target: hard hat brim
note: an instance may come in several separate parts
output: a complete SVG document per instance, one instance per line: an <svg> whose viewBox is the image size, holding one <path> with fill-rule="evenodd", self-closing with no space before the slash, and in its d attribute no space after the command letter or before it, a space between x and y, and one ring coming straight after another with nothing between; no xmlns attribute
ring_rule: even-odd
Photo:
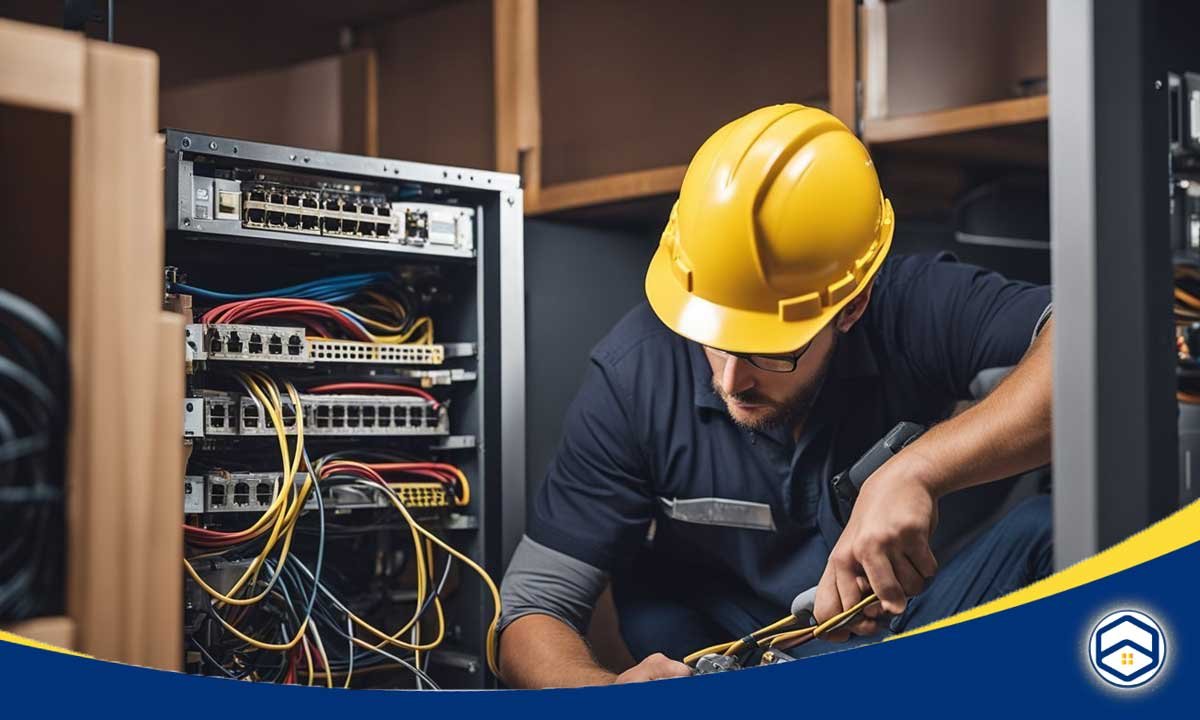
<svg viewBox="0 0 1200 720"><path fill-rule="evenodd" d="M765 354L782 354L795 351L807 344L831 321L842 308L860 294L879 270L890 250L895 225L889 203L884 216L888 219L880 227L882 246L856 290L835 304L824 307L820 315L804 320L784 321L777 311L763 312L722 306L699 297L683 288L673 270L670 251L665 244L660 244L646 273L645 288L648 301L659 319L677 334L700 344L731 352Z"/></svg>

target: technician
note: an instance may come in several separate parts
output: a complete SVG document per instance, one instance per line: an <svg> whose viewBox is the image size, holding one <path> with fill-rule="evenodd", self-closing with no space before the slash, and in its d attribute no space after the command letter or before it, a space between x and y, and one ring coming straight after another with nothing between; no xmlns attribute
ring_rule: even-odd
<svg viewBox="0 0 1200 720"><path fill-rule="evenodd" d="M593 351L587 375L566 417L561 445L532 506L528 528L503 582L501 670L507 684L520 687L568 686L649 680L691 674L677 659L701 647L742 636L786 614L793 595L819 583L815 616L824 620L875 591L881 600L848 630L861 643L923 624L1016 589L1051 572L1049 496L1027 498L939 569L933 541L940 499L958 490L1000 480L1049 463L1051 443L1051 289L1013 281L945 256L888 258L896 220L865 147L839 120L818 109L782 104L753 112L716 131L693 158L645 280L648 302L632 310ZM835 514L828 482L902 419L934 427L896 455L866 482L844 529ZM598 665L583 638L595 601L611 578L623 637L640 664L618 675ZM981 370L1017 366L996 389L968 410L946 419ZM817 640L800 648L809 651L842 647Z"/></svg>

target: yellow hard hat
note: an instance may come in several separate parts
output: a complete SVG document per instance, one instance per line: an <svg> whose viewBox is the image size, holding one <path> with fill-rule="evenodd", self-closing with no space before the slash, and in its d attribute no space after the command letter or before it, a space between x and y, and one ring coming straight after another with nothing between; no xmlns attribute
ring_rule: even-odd
<svg viewBox="0 0 1200 720"><path fill-rule="evenodd" d="M889 252L894 228L893 208L882 194L875 168L864 146L837 118L821 110L793 104L764 107L725 125L705 142L689 165L678 197L644 281L648 300L659 318L678 334L699 343L732 352L773 354L791 352L807 344L845 305L867 286Z"/></svg>

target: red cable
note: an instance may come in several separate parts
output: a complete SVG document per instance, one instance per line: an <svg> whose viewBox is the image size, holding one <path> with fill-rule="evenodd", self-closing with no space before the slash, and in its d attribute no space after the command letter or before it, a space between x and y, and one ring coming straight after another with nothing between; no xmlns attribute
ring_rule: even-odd
<svg viewBox="0 0 1200 720"><path fill-rule="evenodd" d="M307 388L306 392L315 393L338 392L360 390L370 390L394 392L418 396L430 402L435 409L441 406L436 398L423 390L410 386L394 384L371 382L343 382L326 384Z"/></svg>
<svg viewBox="0 0 1200 720"><path fill-rule="evenodd" d="M201 316L201 323L229 323L244 322L254 319L295 314L312 316L333 320L353 338L367 342L373 342L372 338L357 324L348 317L336 306L316 301L278 298L264 298L251 300L230 302L211 309Z"/></svg>

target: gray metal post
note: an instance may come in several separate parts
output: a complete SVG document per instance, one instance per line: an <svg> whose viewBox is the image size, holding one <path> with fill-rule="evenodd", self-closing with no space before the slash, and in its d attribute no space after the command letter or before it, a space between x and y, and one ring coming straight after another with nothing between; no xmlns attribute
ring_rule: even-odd
<svg viewBox="0 0 1200 720"><path fill-rule="evenodd" d="M1153 82L1160 69L1152 59L1154 5L1113 0L1058 0L1048 3L1052 276L1055 288L1054 443L1056 565L1061 568L1100 551L1161 518L1172 509L1177 475L1173 356L1171 350L1171 258L1167 234L1165 105L1156 97Z"/></svg>

